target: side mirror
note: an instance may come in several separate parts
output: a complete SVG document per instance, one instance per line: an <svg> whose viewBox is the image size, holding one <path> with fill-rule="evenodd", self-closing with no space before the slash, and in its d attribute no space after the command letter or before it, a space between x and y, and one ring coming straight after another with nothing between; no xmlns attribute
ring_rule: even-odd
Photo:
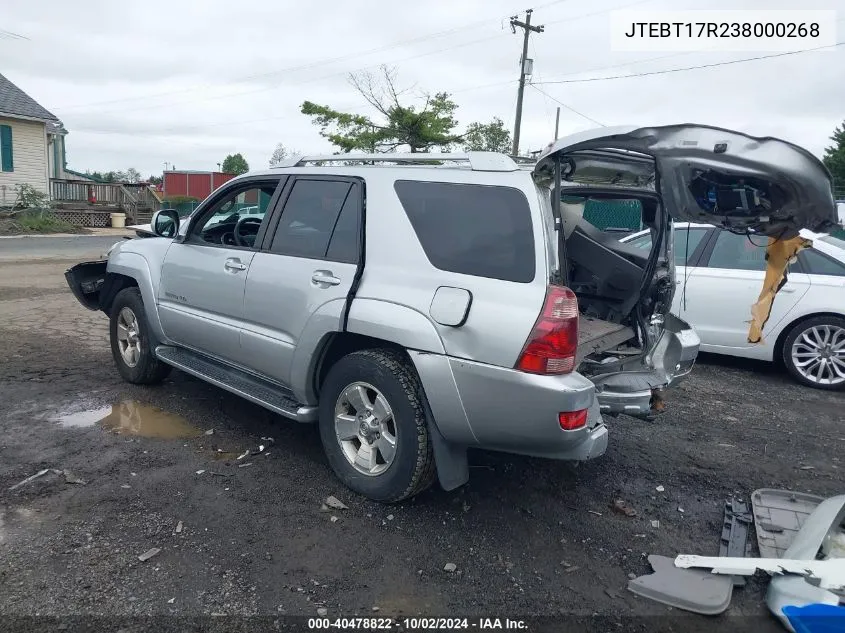
<svg viewBox="0 0 845 633"><path fill-rule="evenodd" d="M180 220L179 216L176 210L172 209L163 209L156 212L153 216L151 222L151 229L154 234L161 237L172 238L176 236L179 228Z"/></svg>

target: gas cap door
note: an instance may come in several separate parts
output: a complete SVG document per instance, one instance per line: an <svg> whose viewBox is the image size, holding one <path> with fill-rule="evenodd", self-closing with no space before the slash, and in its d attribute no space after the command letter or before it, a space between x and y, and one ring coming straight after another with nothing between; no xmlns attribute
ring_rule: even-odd
<svg viewBox="0 0 845 633"><path fill-rule="evenodd" d="M472 293L467 289L445 286L441 286L436 291L430 306L430 316L438 323L445 326L460 327L466 322L472 302Z"/></svg>

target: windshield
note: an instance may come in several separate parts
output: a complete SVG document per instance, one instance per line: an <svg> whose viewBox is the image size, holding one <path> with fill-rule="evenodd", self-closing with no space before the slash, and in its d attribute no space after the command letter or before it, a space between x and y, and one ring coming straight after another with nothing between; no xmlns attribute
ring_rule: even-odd
<svg viewBox="0 0 845 633"><path fill-rule="evenodd" d="M838 248L845 250L845 240L828 235L825 235L817 239L832 245Z"/></svg>

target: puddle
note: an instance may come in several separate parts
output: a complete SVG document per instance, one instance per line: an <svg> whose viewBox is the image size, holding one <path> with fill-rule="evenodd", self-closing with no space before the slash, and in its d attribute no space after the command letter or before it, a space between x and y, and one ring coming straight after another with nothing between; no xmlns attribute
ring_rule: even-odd
<svg viewBox="0 0 845 633"><path fill-rule="evenodd" d="M52 419L67 428L77 428L98 425L119 434L156 438L175 439L198 437L203 433L178 415L130 400L125 400L116 405L58 415Z"/></svg>

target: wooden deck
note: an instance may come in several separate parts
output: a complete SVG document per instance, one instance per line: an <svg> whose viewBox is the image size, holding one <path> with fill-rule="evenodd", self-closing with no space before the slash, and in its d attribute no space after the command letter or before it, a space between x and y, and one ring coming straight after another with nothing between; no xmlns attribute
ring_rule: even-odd
<svg viewBox="0 0 845 633"><path fill-rule="evenodd" d="M122 212L126 214L126 224L149 223L153 213L161 208L161 203L149 185L132 183L98 183L82 180L50 179L50 194L56 214L60 216L68 216L68 220L77 223L89 216L94 223L90 226L108 226L108 220L103 225L103 218L115 212Z"/></svg>

